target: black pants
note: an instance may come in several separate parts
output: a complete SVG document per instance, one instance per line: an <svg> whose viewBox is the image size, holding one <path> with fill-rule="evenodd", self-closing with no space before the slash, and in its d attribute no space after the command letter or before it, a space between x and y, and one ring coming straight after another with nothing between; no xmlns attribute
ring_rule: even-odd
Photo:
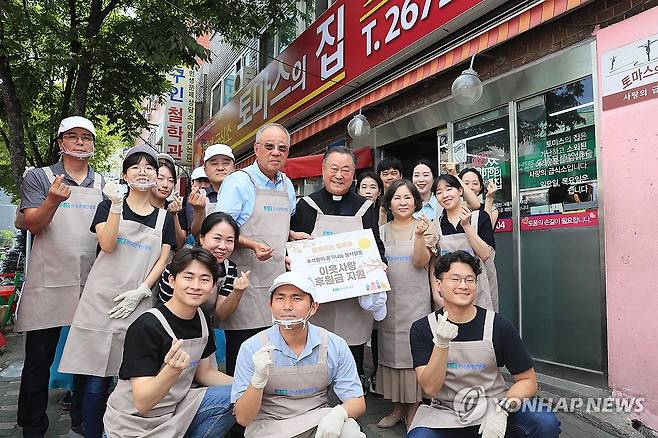
<svg viewBox="0 0 658 438"><path fill-rule="evenodd" d="M243 342L258 333L268 328L267 326L262 328L238 330L224 330L226 341L226 373L232 377L234 374L237 357L239 349Z"/></svg>
<svg viewBox="0 0 658 438"><path fill-rule="evenodd" d="M48 403L48 390L50 375L50 368L54 360L55 354L61 331L61 327L29 331L25 333L25 356L21 379L18 403L17 422L23 429L23 437L40 437L44 436L49 424L48 417L46 412ZM82 388L75 388L78 379L74 378L74 386L71 413L72 425L76 426L81 423L80 397Z"/></svg>
<svg viewBox="0 0 658 438"><path fill-rule="evenodd" d="M378 334L377 329L373 329L371 336L371 350L373 361L373 371L372 375L376 375L378 367Z"/></svg>
<svg viewBox="0 0 658 438"><path fill-rule="evenodd" d="M360 345L350 345L349 348L356 363L358 375L361 376L365 375L363 363L364 359L364 351L365 343Z"/></svg>

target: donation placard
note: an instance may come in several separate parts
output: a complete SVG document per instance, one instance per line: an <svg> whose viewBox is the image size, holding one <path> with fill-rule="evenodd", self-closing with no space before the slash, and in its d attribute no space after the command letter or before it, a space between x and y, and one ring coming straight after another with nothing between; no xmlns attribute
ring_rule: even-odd
<svg viewBox="0 0 658 438"><path fill-rule="evenodd" d="M369 229L318 237L312 240L301 240L286 243L291 266L291 270L302 273L313 279L318 293L317 301L321 303L340 300L390 290L389 281L383 268L381 258L372 231Z"/></svg>

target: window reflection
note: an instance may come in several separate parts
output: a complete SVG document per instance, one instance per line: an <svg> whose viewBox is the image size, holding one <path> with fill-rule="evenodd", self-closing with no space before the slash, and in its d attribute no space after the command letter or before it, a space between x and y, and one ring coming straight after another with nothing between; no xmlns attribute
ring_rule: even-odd
<svg viewBox="0 0 658 438"><path fill-rule="evenodd" d="M518 139L520 206L522 215L559 213L563 212L596 207L596 191L597 177L595 153L594 109L592 91L592 81L590 77L553 89L541 95L523 101L518 104Z"/></svg>

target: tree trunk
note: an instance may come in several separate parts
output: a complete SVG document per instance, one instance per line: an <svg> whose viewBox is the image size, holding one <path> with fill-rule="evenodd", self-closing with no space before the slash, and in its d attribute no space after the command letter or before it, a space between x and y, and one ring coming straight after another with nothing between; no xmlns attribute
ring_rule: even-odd
<svg viewBox="0 0 658 438"><path fill-rule="evenodd" d="M16 182L16 186L20 188L25 167L24 137L23 124L23 112L21 103L18 96L11 72L11 68L7 57L3 54L5 50L0 50L0 80L2 81L2 95L7 119L8 135L8 148L10 156L12 172ZM0 36L0 49L3 49L4 45Z"/></svg>

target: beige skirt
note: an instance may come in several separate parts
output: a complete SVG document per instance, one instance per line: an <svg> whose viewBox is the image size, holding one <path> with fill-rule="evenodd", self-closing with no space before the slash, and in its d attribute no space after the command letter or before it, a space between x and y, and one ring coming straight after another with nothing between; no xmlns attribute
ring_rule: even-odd
<svg viewBox="0 0 658 438"><path fill-rule="evenodd" d="M393 402L408 403L415 403L422 401L422 392L420 386L417 382L416 375L413 369L395 369L379 364L377 370L377 388L378 392L382 393L384 398Z"/></svg>

